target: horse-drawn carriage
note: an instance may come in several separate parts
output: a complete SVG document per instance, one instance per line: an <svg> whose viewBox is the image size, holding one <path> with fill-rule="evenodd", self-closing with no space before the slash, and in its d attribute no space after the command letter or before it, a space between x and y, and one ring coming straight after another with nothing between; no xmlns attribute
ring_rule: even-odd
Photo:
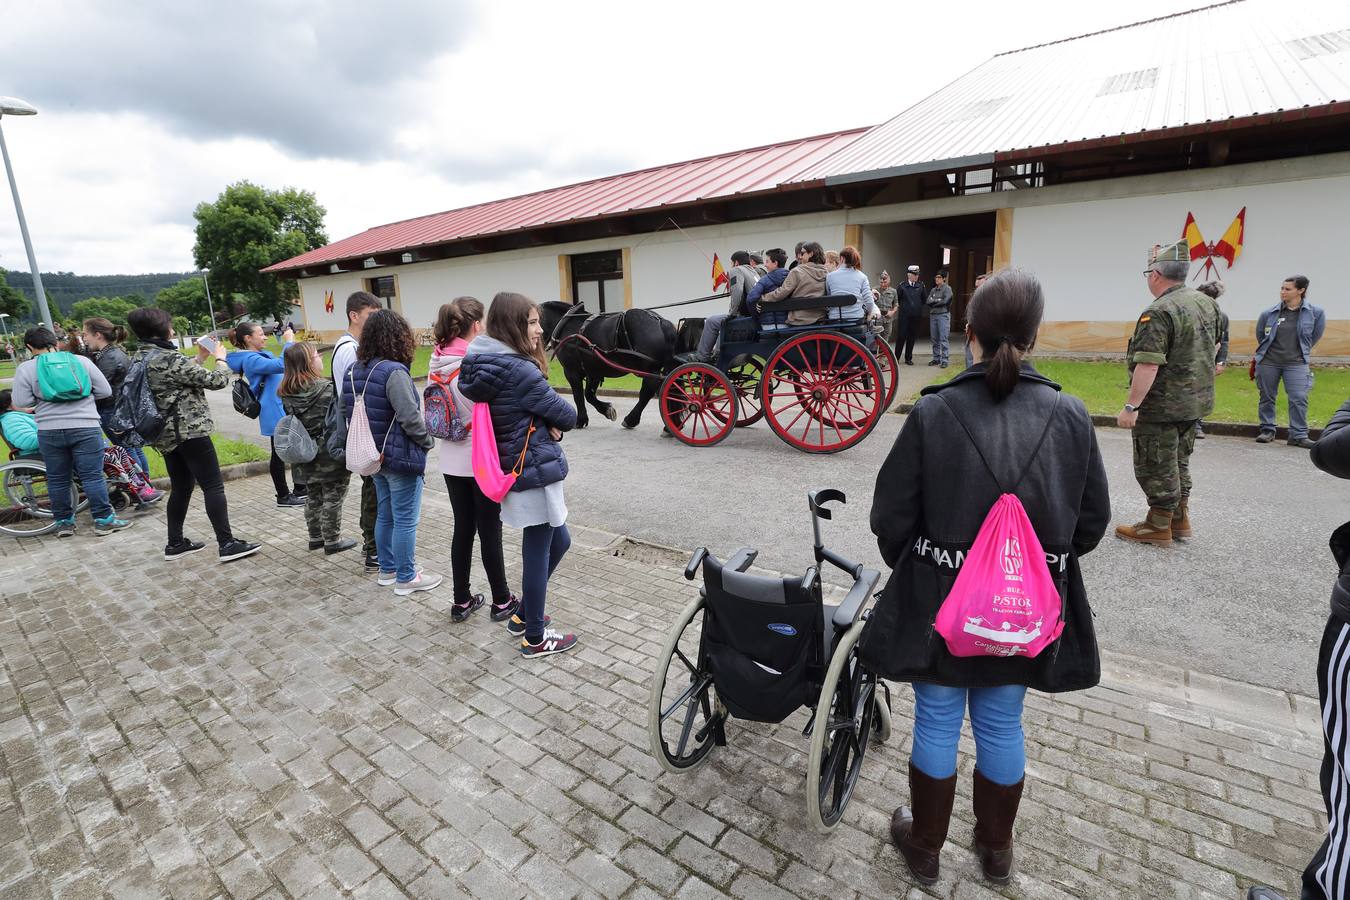
<svg viewBox="0 0 1350 900"><path fill-rule="evenodd" d="M603 378L631 374L644 379L639 402L622 424L635 428L648 401L657 397L661 418L669 434L690 446L710 446L726 438L734 428L752 425L763 418L783 441L806 452L831 453L851 447L868 435L894 400L898 385L898 363L890 346L863 321L826 320L807 326L761 326L755 318L731 318L724 324L717 361L675 364L676 343L695 334L703 320L683 319L678 328L647 308L594 316L574 304L544 303L542 326L572 385L582 428L585 422L585 401L611 419L616 417L611 406L595 397L596 388ZM790 299L774 304L775 311L842 308L858 302L850 295Z"/></svg>

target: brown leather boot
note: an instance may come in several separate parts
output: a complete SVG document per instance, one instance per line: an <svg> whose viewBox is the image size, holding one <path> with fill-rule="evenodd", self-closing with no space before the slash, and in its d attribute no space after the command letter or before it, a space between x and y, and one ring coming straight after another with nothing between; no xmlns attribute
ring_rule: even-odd
<svg viewBox="0 0 1350 900"><path fill-rule="evenodd" d="M1192 534L1192 530L1188 514L1188 502L1182 502L1178 507L1174 513L1171 522L1171 530L1173 538L1190 538Z"/></svg>
<svg viewBox="0 0 1350 900"><path fill-rule="evenodd" d="M923 885L932 885L938 880L940 852L946 840L956 790L956 775L943 779L934 779L921 772L911 763L909 767L910 797L912 808L903 806L896 810L891 821L891 837L903 856L914 878Z"/></svg>
<svg viewBox="0 0 1350 900"><path fill-rule="evenodd" d="M976 769L973 788L973 806L975 817L974 845L986 878L998 884L1007 884L1011 879L1013 860L1012 834L1025 780L1012 785L999 785L989 780Z"/></svg>
<svg viewBox="0 0 1350 900"><path fill-rule="evenodd" d="M1129 541L1148 544L1171 545L1173 534L1171 526L1173 514L1170 510L1151 507L1144 521L1134 525L1118 526L1116 530L1117 537Z"/></svg>

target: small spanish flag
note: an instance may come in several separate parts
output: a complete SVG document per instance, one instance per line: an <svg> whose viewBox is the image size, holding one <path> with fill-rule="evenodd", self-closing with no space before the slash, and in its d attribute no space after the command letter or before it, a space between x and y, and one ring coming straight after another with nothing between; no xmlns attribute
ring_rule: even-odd
<svg viewBox="0 0 1350 900"><path fill-rule="evenodd" d="M334 297L333 292L330 290L325 292L325 299L324 306L325 312L331 314L334 310Z"/></svg>
<svg viewBox="0 0 1350 900"><path fill-rule="evenodd" d="M1213 255L1222 257L1226 260L1230 269L1242 251L1245 232L1245 207L1243 207L1213 249Z"/></svg>
<svg viewBox="0 0 1350 900"><path fill-rule="evenodd" d="M715 293L721 286L729 286L729 280L717 254L715 253L713 258L712 267L713 289Z"/></svg>
<svg viewBox="0 0 1350 900"><path fill-rule="evenodd" d="M1206 243L1195 221L1193 214L1189 212L1183 230L1182 238L1186 240L1189 248L1190 257L1191 261L1207 258L1209 253Z"/></svg>

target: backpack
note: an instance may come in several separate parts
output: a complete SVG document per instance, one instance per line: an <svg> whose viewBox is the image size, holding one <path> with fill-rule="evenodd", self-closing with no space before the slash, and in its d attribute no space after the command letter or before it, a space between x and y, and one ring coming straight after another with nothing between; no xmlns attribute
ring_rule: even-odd
<svg viewBox="0 0 1350 900"><path fill-rule="evenodd" d="M466 427L458 411L451 388L451 382L460 374L457 367L447 378L439 373L431 373L428 377L428 384L424 391L424 419L428 433L434 437L460 443L469 437L470 428Z"/></svg>
<svg viewBox="0 0 1350 900"><path fill-rule="evenodd" d="M365 391L369 388L370 377L380 364L368 372L360 395L356 393L354 375L355 364L348 373L353 389L353 409L348 428L345 446L345 461L348 471L361 476L371 476L377 473L382 465L383 449L395 424L392 419L382 444L377 448L374 439L365 405Z"/></svg>
<svg viewBox="0 0 1350 900"><path fill-rule="evenodd" d="M232 389L232 401L234 409L239 413L251 419L257 419L261 411L261 404L253 392L247 380L241 372L234 383Z"/></svg>
<svg viewBox="0 0 1350 900"><path fill-rule="evenodd" d="M92 391L91 379L83 363L68 351L51 351L37 355L36 362L37 385L40 397L46 402L72 402L88 397Z"/></svg>
<svg viewBox="0 0 1350 900"><path fill-rule="evenodd" d="M471 464L475 479L485 496L498 504L510 491L523 469L530 436L536 428L532 421L529 427L519 460L511 472L502 472L489 404L480 402L474 404L470 434L472 438L471 451Z"/></svg>
<svg viewBox="0 0 1350 900"><path fill-rule="evenodd" d="M1054 420L1060 396L1057 392L1054 408L1033 453L1010 491L1003 488L976 442L977 453L1002 493L985 518L949 592L938 611L934 625L953 657L1035 657L1059 638L1064 628L1062 598L1046 562L1045 552L1019 498L1013 493L1036 459ZM973 437L953 405L947 405L974 443Z"/></svg>
<svg viewBox="0 0 1350 900"><path fill-rule="evenodd" d="M150 389L148 377L148 363L164 351L152 349L133 360L122 383L108 421L107 429L114 442L123 447L137 448L153 442L159 437L165 426L165 420Z"/></svg>
<svg viewBox="0 0 1350 900"><path fill-rule="evenodd" d="M341 409L341 399L339 395L330 406L325 418L324 427L324 446L329 457L336 462L345 462L345 451L348 434L348 425Z"/></svg>
<svg viewBox="0 0 1350 900"><path fill-rule="evenodd" d="M318 454L318 444L305 427L299 413L286 413L278 422L273 433L273 447L279 459L290 465L312 463ZM325 396L318 393L300 412L305 412Z"/></svg>

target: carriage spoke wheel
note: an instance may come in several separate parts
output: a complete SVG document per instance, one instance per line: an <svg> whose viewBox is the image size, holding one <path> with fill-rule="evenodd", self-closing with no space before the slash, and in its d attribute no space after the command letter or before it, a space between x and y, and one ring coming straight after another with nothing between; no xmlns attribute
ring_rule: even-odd
<svg viewBox="0 0 1350 900"><path fill-rule="evenodd" d="M0 532L16 536L37 536L53 530L56 524L52 512L45 467L36 461L14 460L0 466ZM88 505L72 480L72 505L76 513Z"/></svg>
<svg viewBox="0 0 1350 900"><path fill-rule="evenodd" d="M669 634L658 662L648 701L648 725L652 754L665 771L676 773L689 770L702 763L721 738L727 712L717 699L710 671L701 664L700 649L704 598L700 595L686 607Z"/></svg>
<svg viewBox="0 0 1350 900"><path fill-rule="evenodd" d="M727 369L727 375L737 394L739 416L736 422L736 427L746 427L752 425L763 417L763 411L761 403L761 385L764 369L763 363L757 357L746 357Z"/></svg>
<svg viewBox="0 0 1350 900"><path fill-rule="evenodd" d="M813 332L795 336L779 346L767 361L761 392L764 413L773 431L788 444L808 452L829 453L845 449L861 441L875 427L883 411L884 390L877 362L861 343L846 335L828 332Z"/></svg>
<svg viewBox="0 0 1350 900"><path fill-rule="evenodd" d="M714 366L698 363L679 366L667 376L661 385L659 400L661 418L667 429L682 442L692 446L711 446L726 438L736 426L738 408L736 390L728 376Z"/></svg>
<svg viewBox="0 0 1350 900"><path fill-rule="evenodd" d="M874 336L873 344L869 347L881 373L883 385L886 391L883 406L883 411L889 410L893 406L899 385L899 362L892 348L882 335Z"/></svg>
<svg viewBox="0 0 1350 900"><path fill-rule="evenodd" d="M855 788L876 719L878 698L876 676L863 668L854 651L864 623L859 621L852 626L839 641L826 673L815 712L806 786L809 820L819 832L829 832L839 822Z"/></svg>

